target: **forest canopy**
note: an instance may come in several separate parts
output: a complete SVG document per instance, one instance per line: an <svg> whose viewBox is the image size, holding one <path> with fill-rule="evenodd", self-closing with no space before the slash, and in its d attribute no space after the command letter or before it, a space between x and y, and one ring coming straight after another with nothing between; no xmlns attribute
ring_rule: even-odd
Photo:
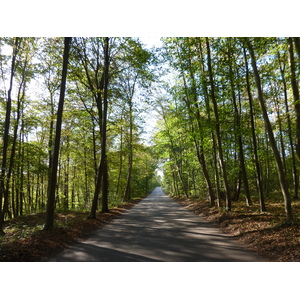
<svg viewBox="0 0 300 300"><path fill-rule="evenodd" d="M176 71L175 79L164 86L168 92L156 100L161 117L156 137L156 148L164 162L164 171L163 186L170 194L188 196L199 195L210 200L210 204L230 211L234 202L243 199L249 207L254 201L259 202L261 212L267 211L266 199L274 196L283 201L287 219L293 220L291 201L299 198L300 118L299 87L300 55L300 38L213 38L197 37L175 38L163 38L162 55L167 64Z"/></svg>
<svg viewBox="0 0 300 300"><path fill-rule="evenodd" d="M111 206L124 200L145 195L157 185L155 172L156 162L152 154L152 150L142 138L144 119L140 118L149 107L149 100L146 96L154 79L150 66L154 60L154 56L137 38L0 38L0 62L1 74L0 91L1 109L0 113L1 127L1 150L0 201L1 227L4 220L34 212L45 211L50 198L49 193L54 192L51 206L46 210L61 209L90 209L93 199L95 204L91 217L95 217L95 210L103 206L102 199ZM53 162L55 145L59 151L52 186L51 173L54 169ZM65 91L62 92L62 74L65 62ZM61 111L61 125L58 131L58 121L59 107Z"/></svg>
<svg viewBox="0 0 300 300"><path fill-rule="evenodd" d="M1 233L4 221L25 214L46 211L46 230L54 226L51 221L54 210L89 210L89 218L95 218L97 210L105 211L117 203L145 195L160 183L170 195L209 199L211 205L231 211L235 201L245 201L248 206L258 201L261 213L268 210L267 199L275 196L283 204L287 219L293 220L292 201L299 198L300 120L299 86L300 58L300 38L271 37L265 38L239 38L171 37L161 38L162 47L149 49L139 38L112 37L40 38L0 38L0 148L1 152L0 189L0 215ZM154 112L158 115L156 131L150 144L145 142L142 133ZM164 176L157 176L157 168Z"/></svg>

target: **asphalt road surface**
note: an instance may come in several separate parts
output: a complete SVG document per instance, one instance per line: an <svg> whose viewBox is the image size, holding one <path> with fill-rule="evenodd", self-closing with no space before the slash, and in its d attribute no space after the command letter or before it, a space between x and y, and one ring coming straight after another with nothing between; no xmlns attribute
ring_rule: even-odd
<svg viewBox="0 0 300 300"><path fill-rule="evenodd" d="M157 261L170 262L252 262L264 261L262 258L246 249L232 238L226 235L199 216L181 206L173 200L164 194L161 188L156 188L149 196L124 213L121 217L114 220L102 228L95 231L87 238L73 244L68 248L51 258L49 261L70 262L80 261L89 262L153 262Z"/></svg>

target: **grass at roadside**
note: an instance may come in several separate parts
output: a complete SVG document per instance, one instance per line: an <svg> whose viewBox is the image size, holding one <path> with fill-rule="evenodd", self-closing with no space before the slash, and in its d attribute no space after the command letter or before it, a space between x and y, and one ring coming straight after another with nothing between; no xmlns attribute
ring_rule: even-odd
<svg viewBox="0 0 300 300"><path fill-rule="evenodd" d="M195 199L173 198L179 203L195 213L202 216L206 219L222 229L222 231L236 239L245 246L259 254L268 261L279 262L277 261L294 262L300 262L300 204L299 200L293 203L294 221L289 223L286 220L283 205L269 199L267 206L268 213L260 213L259 206L255 204L249 207L244 202L234 202L232 212L228 212L220 210L216 207L209 208L209 201L204 201Z"/></svg>
<svg viewBox="0 0 300 300"><path fill-rule="evenodd" d="M19 217L13 220L6 222L4 229L6 235L0 238L0 261L5 262L30 262L47 261L50 256L67 246L68 244L88 235L92 231L104 225L113 219L119 216L125 211L137 203L142 199L136 199L129 202L125 202L117 207L113 208L107 213L97 213L97 220L87 220L88 212L71 211L63 212L57 212L55 215L55 228L51 230L43 230L44 220L44 213L38 213Z"/></svg>

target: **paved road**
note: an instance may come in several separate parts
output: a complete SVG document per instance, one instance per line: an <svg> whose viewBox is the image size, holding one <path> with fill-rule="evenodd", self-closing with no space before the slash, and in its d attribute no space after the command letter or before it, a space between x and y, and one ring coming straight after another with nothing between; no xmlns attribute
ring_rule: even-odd
<svg viewBox="0 0 300 300"><path fill-rule="evenodd" d="M173 200L164 194L161 188L156 188L150 195L120 217L114 220L101 229L94 231L92 235L87 239L81 240L50 259L50 261L71 262L69 261L104 262L122 262L126 261L131 262L160 261L171 262L195 262L199 261L206 262L246 262L263 261L260 257L247 250L240 245L233 239L225 235L218 229L211 226L208 222L179 205Z"/></svg>

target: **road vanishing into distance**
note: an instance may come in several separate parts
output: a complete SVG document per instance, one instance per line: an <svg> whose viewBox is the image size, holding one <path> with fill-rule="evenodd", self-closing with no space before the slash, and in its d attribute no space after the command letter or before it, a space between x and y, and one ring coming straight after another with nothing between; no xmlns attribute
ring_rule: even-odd
<svg viewBox="0 0 300 300"><path fill-rule="evenodd" d="M264 261L261 257L246 249L232 238L226 235L199 216L181 206L163 192L158 186L152 193L118 218L92 233L88 238L80 240L51 258L49 261L68 262L153 262L157 261L164 262L253 262Z"/></svg>

